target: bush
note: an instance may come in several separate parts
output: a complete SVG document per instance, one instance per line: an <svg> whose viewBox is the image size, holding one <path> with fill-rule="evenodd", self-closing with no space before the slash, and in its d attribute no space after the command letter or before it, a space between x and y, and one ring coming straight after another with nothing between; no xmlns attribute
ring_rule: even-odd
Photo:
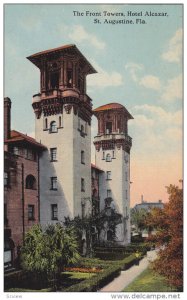
<svg viewBox="0 0 187 300"><path fill-rule="evenodd" d="M48 286L47 281L47 279L45 275L30 272L22 271L24 270L20 270L7 274L5 274L4 279L4 289L6 290L12 288L30 289L39 290L45 288Z"/></svg>
<svg viewBox="0 0 187 300"><path fill-rule="evenodd" d="M120 274L121 268L118 263L116 266L112 266L111 268L108 268L102 272L97 275L78 284L72 286L62 291L67 292L94 292L100 289L104 286L110 282L116 277Z"/></svg>
<svg viewBox="0 0 187 300"><path fill-rule="evenodd" d="M118 260L123 259L128 256L130 255L128 253L118 252L105 252L107 251L103 252L103 251L101 252L97 251L96 253L95 251L95 256L103 260Z"/></svg>
<svg viewBox="0 0 187 300"><path fill-rule="evenodd" d="M131 238L131 242L134 243L140 243L144 242L145 238L140 235L135 235L137 236L132 236Z"/></svg>
<svg viewBox="0 0 187 300"><path fill-rule="evenodd" d="M105 269L97 275L89 279L87 279L80 283L72 286L62 291L67 292L94 292L100 289L110 282L116 277L120 274L121 270L126 270L135 264L136 260L135 254L131 254L131 255L127 257L120 261L119 260L115 262L106 261L106 263L101 261L101 262L100 266L105 264ZM95 262L94 263L95 266L99 264L99 260L95 259L91 263ZM141 255L140 260L142 256Z"/></svg>

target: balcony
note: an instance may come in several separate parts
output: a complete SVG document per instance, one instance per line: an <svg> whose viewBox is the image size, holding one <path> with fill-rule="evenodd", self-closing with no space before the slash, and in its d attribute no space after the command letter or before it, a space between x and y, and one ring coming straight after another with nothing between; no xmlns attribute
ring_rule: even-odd
<svg viewBox="0 0 187 300"><path fill-rule="evenodd" d="M107 134L95 136L94 139L95 142L104 140L108 141L109 140L114 140L123 139L129 143L132 143L132 138L129 136L124 134L120 134L116 133L117 134L112 133L114 134Z"/></svg>

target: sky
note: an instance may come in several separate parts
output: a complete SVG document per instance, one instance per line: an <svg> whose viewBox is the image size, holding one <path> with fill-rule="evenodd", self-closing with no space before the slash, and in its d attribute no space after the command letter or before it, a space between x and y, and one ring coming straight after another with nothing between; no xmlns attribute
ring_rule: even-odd
<svg viewBox="0 0 187 300"><path fill-rule="evenodd" d="M165 187L171 184L181 185L178 180L182 178L183 102L183 92L182 88L183 76L182 50L183 28L183 5L166 4L154 5L127 4L115 5L97 4L93 5L85 4L74 5L68 4L6 4L4 8L4 96L12 99L12 128L34 137L34 114L31 104L33 95L39 92L39 70L25 57L40 51L57 47L67 44L75 44L83 54L99 73L87 76L87 94L93 99L93 109L106 103L117 102L125 106L135 119L129 121L129 134L132 138L131 161L131 206L139 202L142 194L147 201L169 200ZM97 134L97 122L95 117L92 117L92 138ZM131 20L132 24L118 24L106 23L113 20L126 22ZM166 16L145 16L145 12L160 13ZM94 157L94 149L92 145L92 157ZM143 14L137 17L131 14ZM96 18L99 23L93 23ZM116 16L108 16L112 13ZM73 12L77 10L80 14Z"/></svg>

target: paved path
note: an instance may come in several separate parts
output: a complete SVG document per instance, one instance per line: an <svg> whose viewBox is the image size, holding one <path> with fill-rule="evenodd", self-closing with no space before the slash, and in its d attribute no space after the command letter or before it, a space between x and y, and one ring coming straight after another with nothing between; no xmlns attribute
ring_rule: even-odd
<svg viewBox="0 0 187 300"><path fill-rule="evenodd" d="M156 250L152 250L147 252L147 256L142 259L139 264L140 265L135 265L133 266L129 269L125 271L121 271L121 274L110 283L101 289L99 292L119 292L123 290L126 287L139 275L148 267L149 263L155 259L156 257Z"/></svg>

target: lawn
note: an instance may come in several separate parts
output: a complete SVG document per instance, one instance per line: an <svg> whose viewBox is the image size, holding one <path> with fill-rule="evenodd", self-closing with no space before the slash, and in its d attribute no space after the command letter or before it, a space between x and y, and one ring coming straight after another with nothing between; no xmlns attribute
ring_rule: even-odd
<svg viewBox="0 0 187 300"><path fill-rule="evenodd" d="M122 291L127 292L172 292L176 291L175 289L168 286L164 278L161 276L155 273L152 269L149 268L144 271L130 284Z"/></svg>

